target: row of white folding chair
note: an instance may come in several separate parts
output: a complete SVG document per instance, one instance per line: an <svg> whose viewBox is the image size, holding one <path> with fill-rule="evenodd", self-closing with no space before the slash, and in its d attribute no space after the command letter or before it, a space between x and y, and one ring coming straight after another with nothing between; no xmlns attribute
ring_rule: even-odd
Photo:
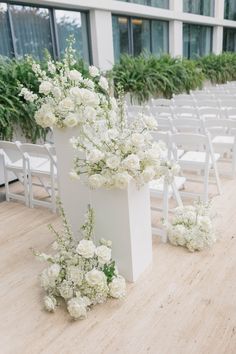
<svg viewBox="0 0 236 354"><path fill-rule="evenodd" d="M203 117L208 118L223 118L227 114L226 110L222 111L221 109L214 107L197 107L199 108L193 107L151 107L150 109L150 113L155 117L159 118L164 117L170 117L174 119L177 118L195 118L195 119ZM236 112L236 108L235 111L230 110L229 115L235 114Z"/></svg>
<svg viewBox="0 0 236 354"><path fill-rule="evenodd" d="M0 152L3 157L4 176L5 182L6 200L15 199L24 201L26 205L32 208L35 205L39 205L49 207L54 213L56 210L56 177L57 173L55 152L54 147L47 145L39 145L16 142L0 141ZM13 172L24 187L24 195L11 192L10 190L8 174L9 172ZM50 197L50 201L41 200L35 197L33 189L33 186L38 186L43 188L47 192ZM33 182L36 177L39 183Z"/></svg>

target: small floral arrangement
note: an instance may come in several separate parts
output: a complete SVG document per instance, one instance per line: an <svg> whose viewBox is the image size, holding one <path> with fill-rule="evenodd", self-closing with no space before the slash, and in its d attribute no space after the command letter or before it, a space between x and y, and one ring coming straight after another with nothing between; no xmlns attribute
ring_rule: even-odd
<svg viewBox="0 0 236 354"><path fill-rule="evenodd" d="M214 244L216 240L216 236L211 217L210 212L210 208L209 204L204 204L199 202L192 206L188 206L180 207L176 208L172 224L168 226L168 235L170 243L176 246L181 246L185 247L192 252L196 251L200 251L208 247L210 247Z"/></svg>
<svg viewBox="0 0 236 354"><path fill-rule="evenodd" d="M68 312L73 319L82 319L86 317L89 309L93 306L100 303L104 303L109 297L119 299L125 297L126 285L124 278L119 275L114 261L111 258L111 242L103 239L100 241L100 245L96 247L93 241L94 221L94 215L93 211L89 206L86 216L86 220L81 229L84 237L77 243L73 237L64 213L63 209L59 203L60 213L63 221L64 231L61 235L50 226L57 240L53 243L54 255L37 252L33 251L37 258L48 263L48 267L44 269L40 276L41 285L45 291L44 304L46 310L50 312L54 312L61 298L66 302Z"/></svg>
<svg viewBox="0 0 236 354"><path fill-rule="evenodd" d="M109 95L109 87L107 79L101 75L99 69L94 66L89 67L88 77L83 77L81 73L73 67L76 63L75 56L75 51L73 48L74 39L70 38L68 46L65 51L65 55L62 62L55 62L49 58L47 64L47 71L41 69L40 65L30 58L28 58L32 66L32 69L36 76L39 82L39 93L35 94L23 86L19 95L29 102L34 102L38 108L35 114L35 118L37 123L44 128L56 126L60 128L67 127L74 127L79 124L92 123L104 118L111 119L114 114L114 109L116 109L116 100Z"/></svg>

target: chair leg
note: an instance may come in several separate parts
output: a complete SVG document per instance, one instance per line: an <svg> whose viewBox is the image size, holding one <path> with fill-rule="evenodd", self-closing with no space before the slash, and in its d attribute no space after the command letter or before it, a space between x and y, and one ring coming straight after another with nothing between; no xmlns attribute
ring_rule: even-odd
<svg viewBox="0 0 236 354"><path fill-rule="evenodd" d="M29 196L29 207L32 208L34 207L33 202L33 191L32 176L30 170L28 176L28 180Z"/></svg>
<svg viewBox="0 0 236 354"><path fill-rule="evenodd" d="M209 170L210 170L209 166L209 162L210 161L206 162L205 170L204 181L204 190L203 199L204 203L207 203L208 201L208 196L209 190L208 192L209 186Z"/></svg>
<svg viewBox="0 0 236 354"><path fill-rule="evenodd" d="M232 177L235 178L236 166L236 149L234 146L232 153Z"/></svg>
<svg viewBox="0 0 236 354"><path fill-rule="evenodd" d="M182 198L181 200L180 194L176 186L175 181L173 181L171 185L173 192L174 196L178 206L182 207L183 205Z"/></svg>
<svg viewBox="0 0 236 354"><path fill-rule="evenodd" d="M51 177L51 195L52 209L53 213L56 213L56 200L55 185L55 179L54 175L52 176Z"/></svg>
<svg viewBox="0 0 236 354"><path fill-rule="evenodd" d="M219 195L223 194L222 193L221 183L220 181L218 169L215 160L213 163L213 167L215 175L217 187Z"/></svg>
<svg viewBox="0 0 236 354"><path fill-rule="evenodd" d="M169 187L167 182L165 181L164 180L163 197L163 215L164 223L165 225L168 221L168 211L169 205L168 207L169 201ZM167 235L167 231L165 227L164 226L162 237L162 242L166 243L168 239Z"/></svg>
<svg viewBox="0 0 236 354"><path fill-rule="evenodd" d="M9 186L8 173L7 169L4 165L4 175L5 183L5 187L6 201L10 202L8 201L10 201L9 194L10 190L9 192Z"/></svg>

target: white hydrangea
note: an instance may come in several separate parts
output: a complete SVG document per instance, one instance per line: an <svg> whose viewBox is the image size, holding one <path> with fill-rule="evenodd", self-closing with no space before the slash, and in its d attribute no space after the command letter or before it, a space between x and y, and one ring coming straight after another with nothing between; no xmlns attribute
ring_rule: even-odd
<svg viewBox="0 0 236 354"><path fill-rule="evenodd" d="M119 166L121 162L121 161L120 157L113 155L114 156L109 156L106 161L106 165L110 168L113 169L117 169Z"/></svg>
<svg viewBox="0 0 236 354"><path fill-rule="evenodd" d="M131 154L125 158L122 162L123 166L129 170L138 170L140 167L140 160L138 156L134 154Z"/></svg>
<svg viewBox="0 0 236 354"><path fill-rule="evenodd" d="M96 252L95 252L98 258L99 263L103 264L108 263L111 259L111 249L105 246L106 245L102 245L96 248Z"/></svg>
<svg viewBox="0 0 236 354"><path fill-rule="evenodd" d="M90 258L92 258L94 256L96 247L95 247L94 243L90 240L86 240L84 239L80 241L76 249L76 252L82 256L87 259Z"/></svg>
<svg viewBox="0 0 236 354"><path fill-rule="evenodd" d="M59 285L58 289L60 293L61 296L66 300L71 299L73 296L73 288L69 281L63 280L63 282Z"/></svg>
<svg viewBox="0 0 236 354"><path fill-rule="evenodd" d="M67 307L68 311L72 318L77 319L83 319L87 317L87 313L86 304L83 298L82 298L77 297L73 298L67 302Z"/></svg>
<svg viewBox="0 0 236 354"><path fill-rule="evenodd" d="M122 298L125 296L126 292L126 285L124 277L118 276L116 277L115 277L109 285L109 294L114 298Z"/></svg>
<svg viewBox="0 0 236 354"><path fill-rule="evenodd" d="M57 304L56 298L51 295L52 296L45 296L44 299L44 306L46 310L50 312L54 312Z"/></svg>
<svg viewBox="0 0 236 354"><path fill-rule="evenodd" d="M68 280L73 282L74 284L79 285L82 283L83 279L83 272L76 266L69 266L67 270L67 278Z"/></svg>

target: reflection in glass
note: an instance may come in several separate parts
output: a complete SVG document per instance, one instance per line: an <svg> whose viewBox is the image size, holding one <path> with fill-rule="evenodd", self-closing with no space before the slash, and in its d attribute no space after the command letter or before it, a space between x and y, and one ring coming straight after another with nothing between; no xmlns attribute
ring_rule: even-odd
<svg viewBox="0 0 236 354"><path fill-rule="evenodd" d="M214 16L214 0L184 0L183 3L183 10L184 12L196 14L208 16Z"/></svg>
<svg viewBox="0 0 236 354"><path fill-rule="evenodd" d="M129 53L129 45L128 24L128 17L112 16L113 34L113 39L114 53L115 61L118 61L121 55L122 54Z"/></svg>
<svg viewBox="0 0 236 354"><path fill-rule="evenodd" d="M11 38L10 29L8 18L7 9L7 5L4 3L0 3L0 55L8 56L11 57L13 53L12 42Z"/></svg>
<svg viewBox="0 0 236 354"><path fill-rule="evenodd" d="M234 0L225 0L224 17L226 19L231 20L235 20L236 22L236 1Z"/></svg>
<svg viewBox="0 0 236 354"><path fill-rule="evenodd" d="M25 6L14 5L10 5L10 9L14 30L15 41L16 47L16 56L22 56L26 54L29 54L37 58L42 59L43 55L43 50L46 49L52 54L52 43L50 27L49 16L49 10L41 8Z"/></svg>
<svg viewBox="0 0 236 354"><path fill-rule="evenodd" d="M151 52L150 30L150 22L151 21L142 19L136 18L135 18L131 20L132 24L133 40L133 53L134 55L138 55L142 52L144 51Z"/></svg>
<svg viewBox="0 0 236 354"><path fill-rule="evenodd" d="M152 53L158 55L158 56L164 53L168 53L168 22L164 21L159 21L153 20L151 23L151 29L152 49Z"/></svg>
<svg viewBox="0 0 236 354"><path fill-rule="evenodd" d="M85 61L89 62L89 53L87 35L87 31L86 14L75 11L56 10L55 13L57 28L60 53L62 56L67 46L67 40L71 34L75 39L75 48L77 52Z"/></svg>
<svg viewBox="0 0 236 354"><path fill-rule="evenodd" d="M169 7L169 0L119 0L121 1L133 3L143 5L155 7L168 9Z"/></svg>
<svg viewBox="0 0 236 354"><path fill-rule="evenodd" d="M183 55L188 58L194 58L200 56L208 55L212 50L212 27L206 26L188 24L184 24L183 27Z"/></svg>
<svg viewBox="0 0 236 354"><path fill-rule="evenodd" d="M223 50L225 51L236 52L236 29L234 28L224 28L223 37Z"/></svg>

